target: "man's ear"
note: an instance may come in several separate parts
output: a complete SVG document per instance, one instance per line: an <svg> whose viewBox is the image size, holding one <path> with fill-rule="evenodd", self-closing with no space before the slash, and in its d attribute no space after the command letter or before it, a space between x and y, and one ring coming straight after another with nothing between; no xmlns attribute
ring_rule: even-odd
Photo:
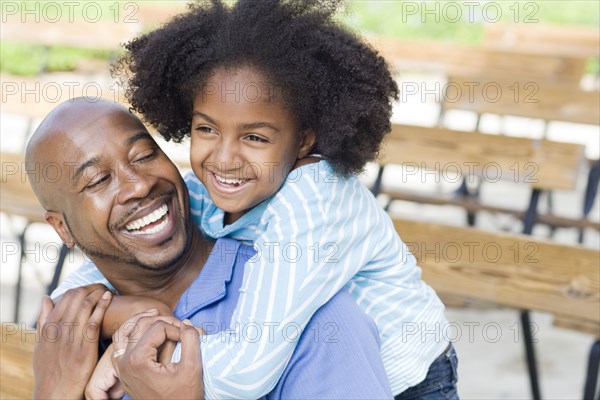
<svg viewBox="0 0 600 400"><path fill-rule="evenodd" d="M52 226L57 233L61 239L69 248L73 248L75 245L75 241L70 232L62 214L54 211L46 211L45 216L46 221Z"/></svg>
<svg viewBox="0 0 600 400"><path fill-rule="evenodd" d="M312 129L308 129L303 131L300 145L298 152L297 159L301 159L307 156L314 146L316 142L316 132Z"/></svg>

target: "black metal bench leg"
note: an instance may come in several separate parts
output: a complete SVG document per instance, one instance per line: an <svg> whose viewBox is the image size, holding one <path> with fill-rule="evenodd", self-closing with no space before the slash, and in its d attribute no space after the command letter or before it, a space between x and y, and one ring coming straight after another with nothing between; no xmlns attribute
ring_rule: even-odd
<svg viewBox="0 0 600 400"><path fill-rule="evenodd" d="M596 340L593 344L590 351L586 377L584 391L584 400L594 400L594 396L596 393L600 363L600 340Z"/></svg>
<svg viewBox="0 0 600 400"><path fill-rule="evenodd" d="M377 176L373 185L371 189L371 193L376 197L380 194L382 185L382 180L385 167L384 165L380 165L379 168Z"/></svg>
<svg viewBox="0 0 600 400"><path fill-rule="evenodd" d="M529 373L532 396L534 400L541 400L541 394L538 377L537 364L535 354L534 343L531 330L530 313L526 309L521 312L521 322L523 326L524 338L524 343L525 347L528 371Z"/></svg>
<svg viewBox="0 0 600 400"><path fill-rule="evenodd" d="M20 249L20 258L19 260L17 280L15 291L14 303L14 312L13 323L19 323L20 306L20 302L22 286L22 281L23 265L25 261L26 256L25 249L25 236L27 225L18 237L19 241Z"/></svg>
<svg viewBox="0 0 600 400"><path fill-rule="evenodd" d="M530 315L529 310L523 310L521 313L521 322L523 326L524 337L524 341L528 371L529 373L532 396L534 400L540 400L541 398L537 368L534 345L531 328ZM523 223L523 234L531 234L537 218L537 209L541 193L541 189L533 189L532 191L528 208L524 216Z"/></svg>
<svg viewBox="0 0 600 400"><path fill-rule="evenodd" d="M537 209L541 193L541 189L533 189L531 194L530 201L528 208L524 216L523 223L523 234L529 235L531 234L537 218Z"/></svg>
<svg viewBox="0 0 600 400"><path fill-rule="evenodd" d="M455 191L455 195L463 199L471 198L474 199L478 199L479 195L479 190L477 189L473 194L469 189L467 185L467 181L468 177L465 176L462 181L460 187ZM474 226L476 222L476 214L473 212L467 211L467 222L468 226Z"/></svg>
<svg viewBox="0 0 600 400"><path fill-rule="evenodd" d="M49 295L57 288L61 275L65 260L70 250L66 244L63 244L61 248L59 253L59 257L56 265L52 280L47 289L47 294Z"/></svg>
<svg viewBox="0 0 600 400"><path fill-rule="evenodd" d="M583 209L583 218L586 218L590 212L594 204L594 201L597 193L600 180L600 160L594 163L591 167L589 173L585 191ZM579 233L578 242L581 243L583 242L584 234L584 229L580 227Z"/></svg>

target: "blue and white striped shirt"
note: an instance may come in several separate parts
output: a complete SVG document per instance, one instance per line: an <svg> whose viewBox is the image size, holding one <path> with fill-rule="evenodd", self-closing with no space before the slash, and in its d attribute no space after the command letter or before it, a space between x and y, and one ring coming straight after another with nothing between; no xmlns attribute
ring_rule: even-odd
<svg viewBox="0 0 600 400"><path fill-rule="evenodd" d="M224 212L215 207L202 183L191 173L184 177L189 190L192 217L207 235L216 238L227 236L253 245L257 254L247 262L238 302L230 326L273 325L276 331L274 337L262 337L256 341L239 340L243 332L232 331L211 335L201 343L206 398L257 398L266 394L275 386L294 350L294 344L284 340L278 329L292 323L304 328L316 310L343 288L351 294L360 308L375 321L380 333L382 358L393 393L398 394L423 380L431 363L447 346L448 342L443 334L447 325L443 305L433 290L421 280L421 272L414 257L397 235L391 220L364 185L355 177L343 178L335 174L326 160L293 170L277 193L252 209L231 225L223 226ZM102 275L89 263L67 279L52 296L58 295L70 288L102 281Z"/></svg>
<svg viewBox="0 0 600 400"><path fill-rule="evenodd" d="M380 355L380 339L377 328L372 320L361 311L347 292L340 291L314 314L301 335L297 325L291 324L280 331L286 341L294 342L296 347L276 386L262 400L287 399L391 399L392 395ZM229 325L239 297L246 262L254 253L252 247L242 245L235 240L227 239L218 239L200 274L181 297L174 311L175 316L180 319L189 319L193 324L202 328L208 334L200 340L206 340L213 334L229 330L238 336L240 329ZM275 336L276 325L260 326L254 324L240 328L243 333L242 340L253 341L262 336ZM172 362L179 362L181 354L181 346L177 346ZM231 398L237 398L232 393Z"/></svg>

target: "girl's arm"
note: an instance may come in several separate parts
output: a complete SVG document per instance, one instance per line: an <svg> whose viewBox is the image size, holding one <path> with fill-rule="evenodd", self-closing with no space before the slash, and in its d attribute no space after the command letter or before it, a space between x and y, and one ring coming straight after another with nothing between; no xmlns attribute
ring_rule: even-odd
<svg viewBox="0 0 600 400"><path fill-rule="evenodd" d="M166 304L156 299L139 296L127 296L115 295L102 320L101 339L110 339L114 332L126 321L134 315L152 309L157 309L159 315L165 315L172 316L173 312ZM52 300L56 302L60 298L70 289L79 288L86 289L90 291L94 289L98 283L102 284L112 289L112 287L93 263L88 263L83 265L76 271L70 275L52 294Z"/></svg>
<svg viewBox="0 0 600 400"><path fill-rule="evenodd" d="M173 316L172 310L164 303L158 300L151 298L139 296L120 296L113 296L113 300L106 311L102 324L102 339L110 339L114 333L127 321L132 317L137 314L143 313L149 310L155 309L157 314L163 316Z"/></svg>
<svg viewBox="0 0 600 400"><path fill-rule="evenodd" d="M203 338L201 347L204 363L205 398L257 398L269 392L278 381L296 346L297 337L316 310L346 285L361 268L367 266L377 252L384 248L394 251L388 227L382 222L382 211L365 187L355 178L341 179L334 176L320 163L306 166L292 172L287 182L271 201L263 217L267 228L255 240L256 255L245 265L244 276L237 306L231 321L232 330ZM321 327L321 336L326 337L335 326Z"/></svg>

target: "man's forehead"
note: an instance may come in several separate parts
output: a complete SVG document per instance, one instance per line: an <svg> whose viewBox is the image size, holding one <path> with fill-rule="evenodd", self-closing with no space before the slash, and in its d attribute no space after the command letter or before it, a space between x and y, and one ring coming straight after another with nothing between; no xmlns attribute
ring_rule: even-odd
<svg viewBox="0 0 600 400"><path fill-rule="evenodd" d="M135 119L129 119L118 118L124 123L107 123L101 119L96 120L93 127L88 126L81 129L74 129L70 131L63 131L53 136L53 150L47 152L50 160L62 160L63 167L67 169L66 174L71 183L76 183L85 170L102 168L102 165L109 165L120 162L122 158L127 156L132 147L139 141L155 141L141 123ZM88 170L84 176L90 175Z"/></svg>

